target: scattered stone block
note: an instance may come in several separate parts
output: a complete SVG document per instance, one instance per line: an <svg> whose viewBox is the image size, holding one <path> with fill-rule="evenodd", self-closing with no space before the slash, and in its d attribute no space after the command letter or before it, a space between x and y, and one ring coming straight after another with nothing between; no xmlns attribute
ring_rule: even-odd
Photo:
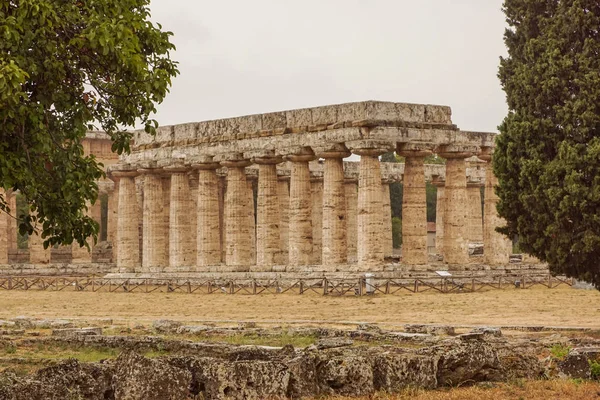
<svg viewBox="0 0 600 400"><path fill-rule="evenodd" d="M481 333L485 335L489 335L495 337L502 337L502 333L500 328L486 327L479 327L470 331L470 333Z"/></svg>
<svg viewBox="0 0 600 400"><path fill-rule="evenodd" d="M176 332L176 331L182 324L181 322L170 320L154 320L152 326L155 331L156 331L160 333L171 333Z"/></svg>
<svg viewBox="0 0 600 400"><path fill-rule="evenodd" d="M353 340L345 338L325 338L319 340L316 344L317 349L321 350L325 349L345 347L352 346L354 342Z"/></svg>
<svg viewBox="0 0 600 400"><path fill-rule="evenodd" d="M584 379L591 379L591 373L590 362L597 361L595 362L600 362L600 347L590 347L588 348L578 348L572 349L564 359L558 363L558 369L560 374L567 377L577 379L577 378Z"/></svg>
<svg viewBox="0 0 600 400"><path fill-rule="evenodd" d="M98 327L87 327L85 328L74 328L54 329L52 332L52 336L70 337L85 336L102 336L102 328Z"/></svg>

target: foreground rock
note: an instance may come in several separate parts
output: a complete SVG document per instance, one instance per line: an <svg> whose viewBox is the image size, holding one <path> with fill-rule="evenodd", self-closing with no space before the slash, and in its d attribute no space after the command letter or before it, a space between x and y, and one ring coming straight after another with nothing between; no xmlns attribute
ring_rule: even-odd
<svg viewBox="0 0 600 400"><path fill-rule="evenodd" d="M298 351L289 346L282 348L254 346L236 346L181 342L180 351L173 355L150 359L129 350L122 353L117 359L101 363L87 364L71 360L41 370L32 376L24 378L5 373L0 375L0 400L43 399L71 399L136 400L205 398L203 399L248 399L312 397L326 395L358 396L371 394L376 391L395 392L408 387L427 388L473 384L484 381L502 381L519 378L536 378L542 375L544 368L530 345L510 343L507 339L479 333L441 340L435 345L420 348L389 346L353 347L350 341L330 342L328 346L311 346ZM146 347L151 342L139 337ZM85 337L86 343L94 337Z"/></svg>

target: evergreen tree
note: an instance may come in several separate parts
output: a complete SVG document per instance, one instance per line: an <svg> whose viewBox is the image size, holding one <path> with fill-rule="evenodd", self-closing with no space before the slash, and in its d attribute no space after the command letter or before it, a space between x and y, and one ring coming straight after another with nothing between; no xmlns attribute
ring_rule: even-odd
<svg viewBox="0 0 600 400"><path fill-rule="evenodd" d="M510 237L519 236L519 245L523 251L549 263L552 272L585 279L600 288L600 17L600 1L592 0L506 0L503 7L509 27L505 33L505 42L508 48L508 57L501 60L499 78L507 96L509 113L501 125L494 158L494 170L499 180L498 194L500 198L498 213L507 220L507 226L501 230Z"/></svg>

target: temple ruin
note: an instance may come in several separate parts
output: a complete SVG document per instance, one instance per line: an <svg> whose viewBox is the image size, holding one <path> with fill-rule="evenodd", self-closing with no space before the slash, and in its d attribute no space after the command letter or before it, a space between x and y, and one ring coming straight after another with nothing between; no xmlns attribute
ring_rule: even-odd
<svg viewBox="0 0 600 400"><path fill-rule="evenodd" d="M464 132L451 122L451 108L443 106L367 101L160 127L155 137L136 130L130 154L118 159L110 150L110 139L101 133L87 134L88 151L96 155L107 167L108 179L99 183L100 190L107 198L102 216L98 204L90 208L93 217L104 222L106 251L72 248L69 259L57 249L44 250L37 235L29 239L27 260L16 248L17 235L14 221L0 215L0 227L7 235L0 235L0 265L36 265L62 262L71 265L106 264L104 271L125 274L149 274L193 272L324 272L465 269L476 263L480 269L501 268L509 263L513 244L494 230L503 223L496 213L495 177L489 165L494 147L494 133ZM392 228L389 184L403 181L401 255L392 249ZM437 186L437 220L435 255L427 251L426 181ZM404 157L405 163L383 163L378 157L391 150ZM469 244L483 243L483 257L469 257ZM434 153L446 160L444 164L425 164L424 159ZM485 184L485 205L482 213L480 189ZM16 194L6 193L11 205L15 205ZM360 156L359 161L343 161L352 154Z"/></svg>

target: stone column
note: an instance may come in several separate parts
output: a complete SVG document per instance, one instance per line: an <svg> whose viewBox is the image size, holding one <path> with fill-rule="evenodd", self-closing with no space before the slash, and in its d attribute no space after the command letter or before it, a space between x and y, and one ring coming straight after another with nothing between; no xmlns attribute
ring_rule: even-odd
<svg viewBox="0 0 600 400"><path fill-rule="evenodd" d="M256 265L256 224L255 213L254 190L254 184L253 179L247 176L247 206L246 208L248 217L248 221L250 236L250 265Z"/></svg>
<svg viewBox="0 0 600 400"><path fill-rule="evenodd" d="M247 271L252 263L251 237L252 233L249 225L248 210L248 185L245 172L245 167L251 164L248 160L239 158L222 161L221 165L227 167L227 186L225 196L224 225L225 225L225 259L226 265L235 267L239 271Z"/></svg>
<svg viewBox="0 0 600 400"><path fill-rule="evenodd" d="M118 250L117 232L118 216L118 197L119 193L117 181L116 180L114 184L112 189L108 189L107 220L107 240L111 243L112 253L112 262L116 262L116 257Z"/></svg>
<svg viewBox="0 0 600 400"><path fill-rule="evenodd" d="M72 260L71 259L72 264L87 264L92 263L92 259L93 239L87 239L87 242L90 247L89 249L84 246L80 246L78 242L74 241L71 246ZM87 209L84 214L91 217L92 211L92 205L86 204ZM99 198L96 202L99 203Z"/></svg>
<svg viewBox="0 0 600 400"><path fill-rule="evenodd" d="M444 241L443 248L444 262L452 265L456 265L460 268L469 261L467 238L468 231L467 214L468 207L466 189L466 166L465 159L473 154L466 152L449 152L440 154L442 157L447 159L446 164L445 205L444 216Z"/></svg>
<svg viewBox="0 0 600 400"><path fill-rule="evenodd" d="M11 192L7 202L11 211L11 214L8 219L8 247L9 251L14 251L15 253L18 249L17 237L18 233L18 223L17 196L17 192Z"/></svg>
<svg viewBox="0 0 600 400"><path fill-rule="evenodd" d="M167 236L167 229L164 212L164 201L162 171L161 169L156 168L154 169L143 169L139 170L144 174L143 220L143 246L142 267L145 272L161 272L168 266L167 247L167 243L165 240Z"/></svg>
<svg viewBox="0 0 600 400"><path fill-rule="evenodd" d="M29 249L30 260L30 264L46 264L50 263L51 259L51 248L44 249L43 244L44 240L41 236L41 224L39 224L35 232L29 235L28 245ZM38 214L34 211L33 216L35 216Z"/></svg>
<svg viewBox="0 0 600 400"><path fill-rule="evenodd" d="M311 208L312 214L312 259L311 264L318 265L322 263L322 246L323 224L323 196L324 186L322 178L316 177L311 179L311 194L312 204Z"/></svg>
<svg viewBox="0 0 600 400"><path fill-rule="evenodd" d="M191 241L191 221L189 214L193 213L191 206L191 197L189 184L189 180L187 175L188 169L182 166L165 167L165 171L170 174L171 178L170 187L169 228L169 265L170 269L175 270L185 267L189 270L191 266L195 265L196 261L193 257Z"/></svg>
<svg viewBox="0 0 600 400"><path fill-rule="evenodd" d="M405 157L405 167L403 181L402 230L402 259L403 263L411 265L424 265L428 263L427 239L427 216L426 187L424 163L425 157L432 153L428 150L416 148L414 146L404 145L404 147L399 146L398 150L398 154Z"/></svg>
<svg viewBox="0 0 600 400"><path fill-rule="evenodd" d="M436 216L436 253L439 255L443 255L444 231L444 221L445 199L445 182L438 177L434 177L432 183L437 189Z"/></svg>
<svg viewBox="0 0 600 400"><path fill-rule="evenodd" d="M382 222L383 226L382 233L382 240L384 255L384 257L389 257L393 256L393 240L392 217L391 203L390 192L390 181L384 180L381 187L382 189Z"/></svg>
<svg viewBox="0 0 600 400"><path fill-rule="evenodd" d="M483 222L481 198L481 183L477 182L469 182L467 183L468 213L468 239L469 243L483 243Z"/></svg>
<svg viewBox="0 0 600 400"><path fill-rule="evenodd" d="M218 163L212 162L212 157L203 163L193 165L193 168L198 170L197 209L197 253L196 265L200 267L213 266L221 264L221 230L219 196L219 178L216 171L220 166Z"/></svg>
<svg viewBox="0 0 600 400"><path fill-rule="evenodd" d="M286 157L291 163L289 234L289 265L298 266L309 265L313 260L313 238L312 215L312 203L309 162L315 158L314 154L311 149L307 148L297 154Z"/></svg>
<svg viewBox="0 0 600 400"><path fill-rule="evenodd" d="M280 262L280 248L281 244L280 231L280 205L278 193L277 164L283 161L280 157L272 157L265 156L252 158L252 162L259 165L257 204L256 249L256 265L261 266L270 267Z"/></svg>
<svg viewBox="0 0 600 400"><path fill-rule="evenodd" d="M344 264L347 263L347 221L346 198L344 179L343 159L347 157L351 154L344 145L338 145L325 151L321 151L318 156L325 159L324 169L323 192L322 263L325 266Z"/></svg>
<svg viewBox="0 0 600 400"><path fill-rule="evenodd" d="M140 262L139 253L140 255L139 220L139 215L135 179L138 174L138 171L112 171L112 177L118 185L118 213L116 237L117 249L116 255L114 255L119 272L135 272L139 268Z"/></svg>
<svg viewBox="0 0 600 400"><path fill-rule="evenodd" d="M493 171L491 163L492 158L491 149L487 149L483 154L478 157L488 162L486 169L486 177L484 197L484 230L483 234L484 250L484 262L488 265L501 265L508 264L510 256L512 253L512 241L504 235L496 231L496 228L501 227L506 225L506 221L498 215L496 207L499 198L495 191L498 181Z"/></svg>
<svg viewBox="0 0 600 400"><path fill-rule="evenodd" d="M346 210L347 218L346 222L347 242L347 257L349 262L357 262L357 204L358 196L357 181L353 179L345 179L344 188L345 188Z"/></svg>
<svg viewBox="0 0 600 400"><path fill-rule="evenodd" d="M353 153L361 156L359 170L357 217L358 232L357 237L357 254L358 262L363 269L371 269L384 263L384 253L383 244L381 239L383 226L382 206L383 208L381 183L382 179L380 163L378 157L390 149L375 145L368 142L351 147Z"/></svg>
<svg viewBox="0 0 600 400"><path fill-rule="evenodd" d="M289 187L289 177L283 177L278 180L278 196L279 200L280 222L279 226L280 242L279 249L280 247L280 252L279 265L287 265L289 262L289 208L290 204Z"/></svg>
<svg viewBox="0 0 600 400"><path fill-rule="evenodd" d="M0 211L0 264L8 264L9 241L8 238L9 229L9 225L8 221L9 217L7 213L1 210ZM6 192L3 188L0 188L0 197L2 197L7 204L8 202L8 196Z"/></svg>

